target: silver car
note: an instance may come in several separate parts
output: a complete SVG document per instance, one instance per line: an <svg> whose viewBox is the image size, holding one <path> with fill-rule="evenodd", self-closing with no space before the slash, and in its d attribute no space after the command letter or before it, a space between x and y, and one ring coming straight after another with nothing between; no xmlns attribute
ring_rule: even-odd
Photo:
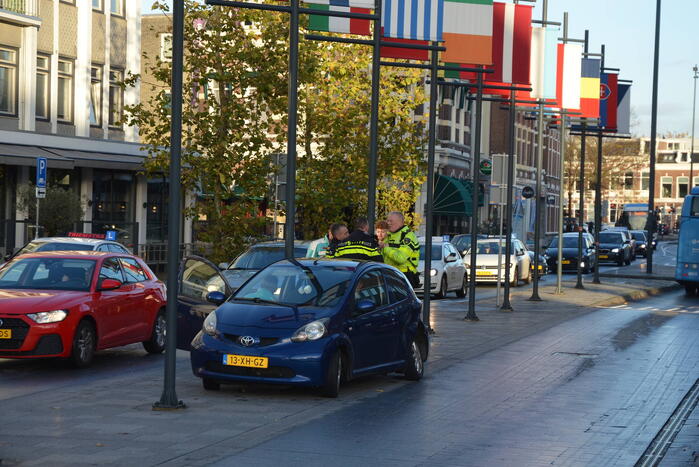
<svg viewBox="0 0 699 467"><path fill-rule="evenodd" d="M426 277L430 278L430 293L435 294L439 298L445 298L448 292L454 291L459 298L465 297L468 289L467 271L460 253L450 242L444 241L442 237L435 237L432 242L432 246L431 269L428 276L426 276L424 269L425 243L421 238L420 257L418 268L418 273L420 277L421 285L414 290L418 293L424 293L424 285L426 281Z"/></svg>

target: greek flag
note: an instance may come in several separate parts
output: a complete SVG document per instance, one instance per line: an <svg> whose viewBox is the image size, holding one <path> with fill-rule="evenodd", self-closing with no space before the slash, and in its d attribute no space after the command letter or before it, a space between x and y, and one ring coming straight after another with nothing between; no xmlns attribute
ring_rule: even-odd
<svg viewBox="0 0 699 467"><path fill-rule="evenodd" d="M444 12L444 0L382 0L382 20L383 36L391 38L432 41L442 41L443 18Z"/></svg>

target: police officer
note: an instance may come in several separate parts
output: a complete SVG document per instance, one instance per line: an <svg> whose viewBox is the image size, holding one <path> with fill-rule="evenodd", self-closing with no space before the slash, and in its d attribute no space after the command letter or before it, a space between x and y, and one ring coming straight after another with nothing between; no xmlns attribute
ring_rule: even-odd
<svg viewBox="0 0 699 467"><path fill-rule="evenodd" d="M378 248L378 241L376 237L369 234L369 226L367 218L359 218L355 224L355 229L345 241L339 243L334 253L335 258L366 260L383 262L383 258Z"/></svg>
<svg viewBox="0 0 699 467"><path fill-rule="evenodd" d="M346 240L349 235L348 229L346 225L342 223L335 223L330 226L330 235L331 239L326 249L326 257L331 258L335 257L336 251L338 247L342 242Z"/></svg>
<svg viewBox="0 0 699 467"><path fill-rule="evenodd" d="M387 218L388 228L389 232L384 242L379 244L385 263L395 267L405 274L411 284L416 288L419 284L419 279L417 271L419 256L420 245L415 234L405 223L404 217L402 213L395 211L389 214Z"/></svg>

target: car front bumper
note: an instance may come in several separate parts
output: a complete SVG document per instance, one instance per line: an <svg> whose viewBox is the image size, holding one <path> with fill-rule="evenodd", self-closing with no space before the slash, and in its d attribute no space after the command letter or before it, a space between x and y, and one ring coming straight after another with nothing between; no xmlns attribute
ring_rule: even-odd
<svg viewBox="0 0 699 467"><path fill-rule="evenodd" d="M320 386L323 382L330 357L337 347L334 338L327 337L311 342L296 343L284 338L274 345L259 347L245 347L199 332L192 341L190 356L194 376L213 379L222 382L251 382L308 386ZM264 357L268 359L268 368L253 368L238 366L224 365L224 356L228 354L255 357Z"/></svg>
<svg viewBox="0 0 699 467"><path fill-rule="evenodd" d="M66 357L70 354L73 324L70 314L66 320L60 322L47 324L37 324L27 317L22 315L0 314L1 325L0 329L10 330L11 337L0 339L0 358L33 358L56 357Z"/></svg>

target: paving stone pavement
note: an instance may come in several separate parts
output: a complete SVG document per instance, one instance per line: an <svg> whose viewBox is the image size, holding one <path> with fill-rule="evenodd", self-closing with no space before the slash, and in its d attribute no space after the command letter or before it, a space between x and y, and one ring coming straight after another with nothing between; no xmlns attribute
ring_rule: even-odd
<svg viewBox="0 0 699 467"><path fill-rule="evenodd" d="M667 281L618 279L598 285L586 284L585 292L571 288L572 278L567 276L564 295L553 295L554 276L549 276L540 287L542 302L529 302L530 289L514 289L512 301L515 312L498 312L491 297L477 301L478 322L464 322L466 300L434 300L431 323L435 330L426 380L416 385L394 376L367 378L346 384L338 400L323 399L309 390L271 386L225 386L221 392L204 392L198 379L192 376L187 352L177 351L178 394L189 408L172 412L153 412L150 406L161 394L163 358L144 355L138 345L101 353L94 368L76 372L55 361L31 362L0 360L0 465L139 465L206 465L211 464L282 465L520 465L518 459L535 459L534 466L561 460L561 452L570 451L570 459L593 459L605 437L576 451L571 443L549 433L546 448L528 448L520 433L511 437L518 447L491 459L481 447L489 445L489 435L506 441L509 433L480 429L477 420L513 414L512 422L532 422L522 410L523 397L505 395L505 388L489 387L489 381L495 382L496 357L512 361L507 370L513 382L527 383L527 397L546 392L550 386L584 374L596 360L563 353L553 359L561 366L541 374L538 384L527 379L527 370L536 371L544 359L517 359L527 337L546 349L560 343L560 337L547 341L545 332L600 309L671 290L676 285ZM472 414L456 404L463 394L492 394L502 396L498 403ZM565 412L570 400L562 396L537 405L527 398L529 410L543 414L553 406ZM462 365L484 372L485 377L476 381L443 371ZM430 444L430 456L417 460L408 448L414 437ZM417 432L377 433L371 430L387 419ZM571 421L580 410L591 409L590 401L582 397L570 412ZM315 421L323 422L323 449L317 449L319 434L313 427ZM673 397L658 405L659 417L669 410ZM591 427L572 423L566 430L571 434ZM488 463L454 464L456 458L480 460ZM401 409L407 403L417 408L409 417ZM430 426L447 424L455 429L430 431ZM604 333L603 329L589 331L594 339ZM370 440L381 436L380 448ZM647 326L662 326L661 320ZM473 359L493 354L492 358Z"/></svg>

